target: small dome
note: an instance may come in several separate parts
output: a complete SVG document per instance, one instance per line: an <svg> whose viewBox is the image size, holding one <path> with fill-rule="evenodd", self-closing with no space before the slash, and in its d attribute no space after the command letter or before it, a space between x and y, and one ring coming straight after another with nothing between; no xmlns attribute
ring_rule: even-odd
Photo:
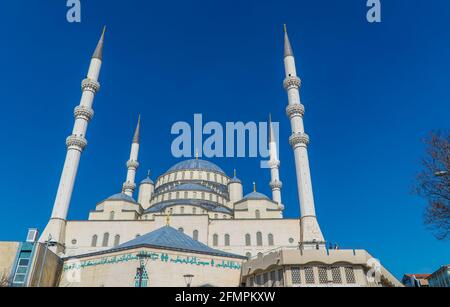
<svg viewBox="0 0 450 307"><path fill-rule="evenodd" d="M220 173L225 174L223 170L218 166L213 163L204 160L198 159L191 159L193 160L189 160L183 161L175 165L168 170L168 172L178 171L183 170L200 170L216 172Z"/></svg>
<svg viewBox="0 0 450 307"><path fill-rule="evenodd" d="M244 200L269 200L271 199L267 196L261 193L257 192L252 192L244 197Z"/></svg>
<svg viewBox="0 0 450 307"><path fill-rule="evenodd" d="M236 177L232 178L229 182L229 184L236 183L242 184L240 183L242 183L241 180Z"/></svg>
<svg viewBox="0 0 450 307"><path fill-rule="evenodd" d="M151 180L152 179L148 177L142 181L141 182L140 184L152 184L153 186L154 182Z"/></svg>
<svg viewBox="0 0 450 307"><path fill-rule="evenodd" d="M127 201L135 203L137 202L131 197L123 193L119 193L114 195L113 195L108 198L107 200L118 200Z"/></svg>

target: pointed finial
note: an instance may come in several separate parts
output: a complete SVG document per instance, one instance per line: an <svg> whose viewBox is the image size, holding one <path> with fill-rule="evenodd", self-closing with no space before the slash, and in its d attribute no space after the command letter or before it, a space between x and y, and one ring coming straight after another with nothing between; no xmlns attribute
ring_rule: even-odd
<svg viewBox="0 0 450 307"><path fill-rule="evenodd" d="M293 56L294 56L293 52L289 39L287 31L287 27L285 23L284 26L285 39L284 46L284 57Z"/></svg>
<svg viewBox="0 0 450 307"><path fill-rule="evenodd" d="M148 170L147 175L148 178L152 177L151 176L151 170Z"/></svg>
<svg viewBox="0 0 450 307"><path fill-rule="evenodd" d="M255 193L257 191L256 186L256 182L253 182L253 187Z"/></svg>
<svg viewBox="0 0 450 307"><path fill-rule="evenodd" d="M103 51L104 39L106 30L106 26L104 26L102 33L96 48L92 57L92 58L96 58L102 61L103 59Z"/></svg>
<svg viewBox="0 0 450 307"><path fill-rule="evenodd" d="M166 218L166 225L169 226L170 226L170 221L171 215L170 210Z"/></svg>
<svg viewBox="0 0 450 307"><path fill-rule="evenodd" d="M199 151L197 147L195 155L196 160L199 160Z"/></svg>
<svg viewBox="0 0 450 307"><path fill-rule="evenodd" d="M237 172L235 168L234 171L234 178L237 178Z"/></svg>
<svg viewBox="0 0 450 307"><path fill-rule="evenodd" d="M141 115L139 115L138 120L138 121L135 132L133 139L133 143L135 143L139 144L140 138L140 133L141 119Z"/></svg>

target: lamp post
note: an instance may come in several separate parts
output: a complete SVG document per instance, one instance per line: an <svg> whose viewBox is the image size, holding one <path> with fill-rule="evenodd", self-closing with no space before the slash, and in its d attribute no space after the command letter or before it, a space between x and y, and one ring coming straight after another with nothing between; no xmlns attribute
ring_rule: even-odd
<svg viewBox="0 0 450 307"><path fill-rule="evenodd" d="M137 273L139 277L138 287L141 288L142 286L143 276L145 268L146 263L144 263L144 259L146 259L150 258L150 255L142 251L137 254L138 260L139 258L140 263L139 267L137 269Z"/></svg>
<svg viewBox="0 0 450 307"><path fill-rule="evenodd" d="M46 260L47 252L49 247L52 247L57 245L57 243L56 241L52 241L52 237L50 233L48 240L45 243L45 247L43 259L41 265L40 270L37 287L40 287L44 269L44 267Z"/></svg>
<svg viewBox="0 0 450 307"><path fill-rule="evenodd" d="M191 283L194 276L195 275L190 274L185 275L183 276L185 280L186 285L189 289L191 287Z"/></svg>

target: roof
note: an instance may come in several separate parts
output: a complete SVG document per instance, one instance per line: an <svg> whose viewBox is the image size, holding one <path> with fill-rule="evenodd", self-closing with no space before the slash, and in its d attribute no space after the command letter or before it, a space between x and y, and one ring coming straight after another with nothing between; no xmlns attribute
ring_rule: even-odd
<svg viewBox="0 0 450 307"><path fill-rule="evenodd" d="M179 199L177 200L173 200L161 202L154 205L147 209L144 213L153 213L160 212L164 211L167 207L170 207L176 205L186 205L197 206L208 211L228 214L232 215L232 210L217 203L212 201L195 199Z"/></svg>
<svg viewBox="0 0 450 307"><path fill-rule="evenodd" d="M219 250L213 249L202 243L193 239L184 233L169 226L166 226L161 228L120 245L112 249L108 250L108 252L113 252L119 250L129 249L139 247L150 247L196 253L233 258L237 258L244 259L245 257L238 255L225 252Z"/></svg>
<svg viewBox="0 0 450 307"><path fill-rule="evenodd" d="M266 199L264 200L269 200L271 199L267 196L261 193L257 192L252 192L244 197L244 200L259 200Z"/></svg>
<svg viewBox="0 0 450 307"><path fill-rule="evenodd" d="M236 177L233 177L229 182L229 184L234 183L241 183L241 180Z"/></svg>
<svg viewBox="0 0 450 307"><path fill-rule="evenodd" d="M168 172L183 170L201 170L217 172L224 174L226 173L218 166L211 162L199 159L192 159L190 160L183 161L179 163L178 163L169 169Z"/></svg>
<svg viewBox="0 0 450 307"><path fill-rule="evenodd" d="M405 276L409 277L413 277L413 276L418 279L424 279L428 278L431 274L405 274Z"/></svg>
<svg viewBox="0 0 450 307"><path fill-rule="evenodd" d="M113 195L106 199L109 200L119 200L131 202L136 203L136 201L131 197L123 193L120 193Z"/></svg>
<svg viewBox="0 0 450 307"><path fill-rule="evenodd" d="M140 184L154 184L154 182L150 179L152 178L147 177L146 179L142 180Z"/></svg>
<svg viewBox="0 0 450 307"><path fill-rule="evenodd" d="M187 190L198 191L212 192L214 191L200 184L194 183L184 183L186 184L181 184L171 189L170 191L185 191Z"/></svg>

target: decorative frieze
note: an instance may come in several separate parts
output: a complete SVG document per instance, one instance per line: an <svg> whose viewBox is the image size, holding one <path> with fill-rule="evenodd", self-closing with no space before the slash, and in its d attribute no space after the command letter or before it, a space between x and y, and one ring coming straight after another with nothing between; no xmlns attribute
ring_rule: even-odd
<svg viewBox="0 0 450 307"><path fill-rule="evenodd" d="M272 190L281 190L281 189L283 185L281 181L277 180L270 182L270 186Z"/></svg>
<svg viewBox="0 0 450 307"><path fill-rule="evenodd" d="M138 169L139 165L138 161L130 160L129 160L126 165L127 165L128 170L129 169L132 169L136 171Z"/></svg>

